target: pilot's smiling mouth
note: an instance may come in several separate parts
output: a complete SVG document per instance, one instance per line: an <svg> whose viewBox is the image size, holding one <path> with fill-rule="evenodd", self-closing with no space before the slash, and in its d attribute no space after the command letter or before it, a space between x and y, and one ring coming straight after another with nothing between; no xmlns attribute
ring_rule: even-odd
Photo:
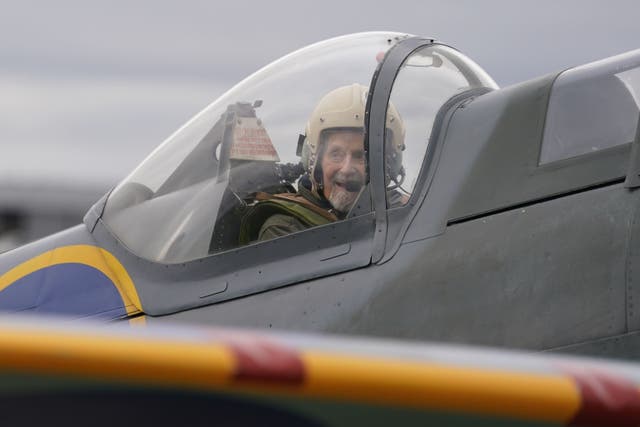
<svg viewBox="0 0 640 427"><path fill-rule="evenodd" d="M358 193L362 187L364 179L360 179L360 176L351 176L347 177L338 175L331 181L332 185L331 191L328 197L328 199L334 209L341 212L345 212L349 210L355 201Z"/></svg>
<svg viewBox="0 0 640 427"><path fill-rule="evenodd" d="M337 187L346 191L345 184L345 182L341 181L334 181L334 185Z"/></svg>
<svg viewBox="0 0 640 427"><path fill-rule="evenodd" d="M358 179L354 179L346 180L342 179L338 179L333 181L334 185L344 191L352 193L358 192L362 187L362 181Z"/></svg>

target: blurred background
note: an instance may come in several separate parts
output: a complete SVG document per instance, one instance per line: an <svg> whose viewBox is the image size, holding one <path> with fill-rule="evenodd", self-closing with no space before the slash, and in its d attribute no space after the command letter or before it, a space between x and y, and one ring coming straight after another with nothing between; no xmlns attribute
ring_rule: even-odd
<svg viewBox="0 0 640 427"><path fill-rule="evenodd" d="M187 0L178 2L121 0L101 1L60 0L56 1L0 1L0 252L80 222L87 209L146 157L148 153L188 119L241 79L286 53L322 39L353 32L389 30L433 37L461 50L484 68L503 87L541 75L624 52L640 48L640 3L633 1L542 0L525 2L506 0L464 1L403 1L383 2L331 0L311 1L228 2Z"/></svg>

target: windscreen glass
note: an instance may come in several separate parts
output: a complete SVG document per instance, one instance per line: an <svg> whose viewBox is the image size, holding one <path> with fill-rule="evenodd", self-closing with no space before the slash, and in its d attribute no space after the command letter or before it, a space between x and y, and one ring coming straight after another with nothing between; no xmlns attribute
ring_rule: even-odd
<svg viewBox="0 0 640 427"><path fill-rule="evenodd" d="M389 207L396 207L405 204L413 191L424 160L436 116L445 103L455 95L476 88L497 89L497 84L478 65L454 49L441 45L430 45L414 52L405 61L401 67L395 80L387 113L387 123L386 144L387 180L388 184L387 203Z"/></svg>
<svg viewBox="0 0 640 427"><path fill-rule="evenodd" d="M405 36L394 33L363 33L328 40L297 51L267 66L235 86L171 136L113 191L106 204L103 221L122 243L140 257L164 263L177 263L201 258L208 255L346 218L365 185L366 157L363 145L364 108L372 75L387 50Z"/></svg>

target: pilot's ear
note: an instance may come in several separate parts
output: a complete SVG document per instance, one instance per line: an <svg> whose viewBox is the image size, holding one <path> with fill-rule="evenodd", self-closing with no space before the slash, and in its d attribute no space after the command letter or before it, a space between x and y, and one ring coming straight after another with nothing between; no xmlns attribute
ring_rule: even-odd
<svg viewBox="0 0 640 427"><path fill-rule="evenodd" d="M302 156L302 153L304 142L306 138L306 136L302 134L300 134L298 139L296 151L296 155L300 157Z"/></svg>

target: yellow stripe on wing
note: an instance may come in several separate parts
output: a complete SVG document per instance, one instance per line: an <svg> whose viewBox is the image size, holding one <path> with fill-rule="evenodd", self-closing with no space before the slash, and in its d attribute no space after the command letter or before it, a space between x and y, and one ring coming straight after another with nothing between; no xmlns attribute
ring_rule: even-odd
<svg viewBox="0 0 640 427"><path fill-rule="evenodd" d="M107 336L99 337L66 333L56 333L17 329L0 328L0 370L6 370L69 376L150 384L166 384L202 388L225 385L232 381L235 364L232 352L223 344L182 343L178 345L174 342L155 340L142 340L134 337L127 339Z"/></svg>
<svg viewBox="0 0 640 427"><path fill-rule="evenodd" d="M264 395L302 397L348 403L360 403L502 417L566 424L579 411L581 396L577 385L570 377L563 375L510 372L415 361L312 351L297 352L303 364L304 380L294 384L275 381L243 380L235 376L241 363L229 342L222 339L210 343L181 342L158 338L103 336L75 333L54 333L22 328L0 327L0 370L76 376L133 383L168 385L188 388L256 393Z"/></svg>
<svg viewBox="0 0 640 427"><path fill-rule="evenodd" d="M316 352L303 353L306 375L305 393L313 396L365 401L373 403L476 413L514 417L524 419L557 422L566 422L575 414L580 405L580 394L574 382L568 377L557 375L531 374L484 370L428 363L325 354Z"/></svg>

